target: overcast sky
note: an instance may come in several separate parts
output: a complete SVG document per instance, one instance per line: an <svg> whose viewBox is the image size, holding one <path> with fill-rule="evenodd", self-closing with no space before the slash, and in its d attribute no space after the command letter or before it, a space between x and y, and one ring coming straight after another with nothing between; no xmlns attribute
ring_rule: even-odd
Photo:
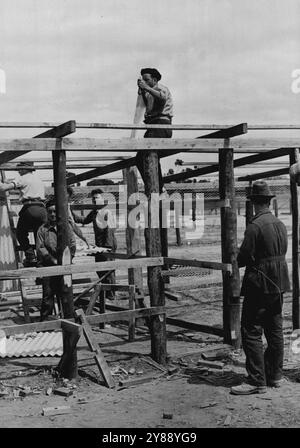
<svg viewBox="0 0 300 448"><path fill-rule="evenodd" d="M168 86L173 96L175 113L174 124L234 123L247 122L251 124L286 123L299 124L300 96L291 91L291 72L300 66L300 0L146 0L1 0L0 26L1 34L0 67L6 73L6 94L0 94L0 121L64 121L72 119L82 122L100 122L131 123L133 118L137 90L136 81L141 67L150 66L158 68L162 74L161 83ZM96 131L81 131L78 136L128 137L130 132ZM0 130L3 137L17 135L11 131ZM33 136L35 130L22 131L21 136ZM171 167L164 159L164 167ZM184 134L193 137L194 133Z"/></svg>

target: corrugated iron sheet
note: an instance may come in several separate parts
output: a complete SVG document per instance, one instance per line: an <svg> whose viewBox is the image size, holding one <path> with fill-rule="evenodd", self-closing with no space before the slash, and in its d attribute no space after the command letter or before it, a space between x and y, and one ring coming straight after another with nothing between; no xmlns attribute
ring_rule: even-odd
<svg viewBox="0 0 300 448"><path fill-rule="evenodd" d="M0 358L6 358L19 357L61 356L63 352L63 340L61 331L54 331L50 332L39 332L20 334L2 338L0 345Z"/></svg>

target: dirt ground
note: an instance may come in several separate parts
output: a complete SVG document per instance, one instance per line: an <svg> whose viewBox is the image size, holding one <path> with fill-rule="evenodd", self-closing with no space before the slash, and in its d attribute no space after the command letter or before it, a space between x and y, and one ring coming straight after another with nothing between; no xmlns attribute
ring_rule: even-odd
<svg viewBox="0 0 300 448"><path fill-rule="evenodd" d="M168 369L165 373L144 361L149 358L150 342L148 331L145 327L138 328L135 342L129 343L127 339L127 327L122 323L111 325L102 330L95 327L94 331L114 377L117 387L111 390L98 382L97 369L84 339L80 340L78 350L79 377L77 382L62 383L53 377L53 369L59 361L58 357L1 359L0 391L8 393L0 398L0 427L33 428L182 428L249 427L300 427L300 385L297 381L298 364L289 360L289 342L291 331L291 296L287 295L284 307L285 327L285 382L281 389L269 389L266 394L243 397L229 395L230 387L239 383L245 378L244 359L242 352L227 352L217 361L225 363L222 369L199 369L197 362L201 357L201 351L219 346L223 341L219 337L168 326ZM221 326L221 288L195 288L188 292L182 286L177 288L181 295L181 300L168 305L172 308L167 314L192 321ZM153 375L153 381L126 388L118 386L120 380L141 378L145 375ZM68 414L47 416L41 414L44 407L69 406ZM53 390L62 384L74 393L68 397L54 395ZM23 397L19 395L25 386L30 387L31 395ZM11 316L7 315L6 324L11 323ZM170 413L172 418L166 418Z"/></svg>
<svg viewBox="0 0 300 448"><path fill-rule="evenodd" d="M268 389L266 394L242 397L230 395L230 386L240 384L245 378L244 357L242 351L225 351L218 361L223 363L222 369L201 368L196 364L201 359L201 352L220 346L222 339L217 336L185 330L179 327L167 326L167 343L168 363L164 372L149 363L151 346L147 327L137 327L135 342L128 343L127 325L120 323L107 324L104 330L93 326L94 332L114 377L117 387L109 390L99 379L98 370L84 338L80 339L78 346L78 363L79 373L77 382L64 382L54 379L53 372L59 361L59 357L44 357L0 359L0 428L181 428L300 427L300 384L296 379L300 376L298 359L291 358L289 347L292 330L291 313L291 293L285 295L284 312L285 358L284 369L285 382L280 389ZM167 300L167 315L194 322L222 328L222 297L220 272L209 275L172 278L169 287L178 293L179 299L175 301ZM169 256L215 260L220 260L220 246L209 244L201 247L194 245L170 248ZM1 326L21 322L15 311L1 312ZM67 406L67 413L60 415L43 415L43 408ZM140 378L152 376L152 380L130 387L123 386L126 381ZM60 386L67 387L72 395L65 397L54 394L54 389ZM116 300L116 304L122 304L121 300ZM28 395L22 396L26 390Z"/></svg>

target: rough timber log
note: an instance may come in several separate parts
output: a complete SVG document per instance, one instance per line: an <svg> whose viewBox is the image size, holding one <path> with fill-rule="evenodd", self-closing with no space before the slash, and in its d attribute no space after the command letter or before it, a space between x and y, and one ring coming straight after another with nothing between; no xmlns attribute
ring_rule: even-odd
<svg viewBox="0 0 300 448"><path fill-rule="evenodd" d="M299 308L299 297L300 293L299 280L299 202L298 187L296 181L290 178L291 205L292 211L292 284L292 311L293 329L300 329ZM290 155L290 163L291 165L299 161L299 150L297 147Z"/></svg>
<svg viewBox="0 0 300 448"><path fill-rule="evenodd" d="M237 263L237 222L234 187L233 149L220 149L219 156L219 164L220 168L219 175L219 182L220 200L230 200L230 207L221 207L221 234L222 256L222 263L232 263L232 274L226 272L222 272L223 278L223 318L224 342L232 344L236 348L240 347L240 284L239 271Z"/></svg>

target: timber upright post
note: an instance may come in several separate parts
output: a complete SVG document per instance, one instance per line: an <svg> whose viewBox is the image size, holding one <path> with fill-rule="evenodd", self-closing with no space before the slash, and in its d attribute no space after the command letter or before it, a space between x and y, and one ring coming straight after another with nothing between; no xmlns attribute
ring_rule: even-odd
<svg viewBox="0 0 300 448"><path fill-rule="evenodd" d="M131 210L135 208L135 205L131 205L131 201L129 199L132 194L138 193L138 186L137 171L136 167L131 167L123 169L123 175L124 185L127 189L126 194L124 194L124 201L126 201L125 207L127 207L126 219L125 226L126 226L125 230L126 240L127 254L130 258L133 254L140 255L140 228L132 228L128 219ZM133 284L137 287L143 297L143 285L142 268L129 268L128 271L128 276L129 284ZM140 304L141 307L144 307L143 300Z"/></svg>
<svg viewBox="0 0 300 448"><path fill-rule="evenodd" d="M54 180L54 190L56 202L57 237L57 258L59 266L63 264L63 257L70 244L69 239L68 205L66 175L66 153L62 150L52 151ZM76 342L72 340L72 336L67 333L63 333L63 355L58 366L61 376L72 379L77 377L77 361ZM62 308L65 319L72 318L75 316L74 310L72 281L71 276L60 276Z"/></svg>
<svg viewBox="0 0 300 448"><path fill-rule="evenodd" d="M292 213L292 313L293 329L300 329L299 308L299 297L300 293L299 282L299 218L298 192L298 188L297 183L294 179L290 178L291 205ZM289 157L291 166L299 161L299 148L291 150Z"/></svg>
<svg viewBox="0 0 300 448"><path fill-rule="evenodd" d="M145 233L146 253L148 257L158 257L162 255L160 222L159 215L159 197L160 193L159 182L159 159L157 151L150 150L148 151L143 151L142 156L143 176L145 188L145 194L148 200L148 221L145 226ZM165 315L160 315L150 317L151 349L151 355L154 360L161 364L166 364L166 319ZM148 267L148 284L151 306L165 306L164 286L160 266Z"/></svg>
<svg viewBox="0 0 300 448"><path fill-rule="evenodd" d="M219 149L219 185L220 199L224 204L221 208L221 233L222 255L222 262L232 264L232 273L228 272L222 272L223 278L223 318L224 342L231 344L236 348L240 348L240 282L239 271L237 261L237 223L234 182L233 153L233 149L229 148L229 139L225 139L224 148Z"/></svg>
<svg viewBox="0 0 300 448"><path fill-rule="evenodd" d="M246 228L249 223L249 221L253 218L254 214L253 206L252 202L248 199L247 198L248 195L251 194L252 185L252 181L249 181L249 186L245 188L246 194L245 210L245 214Z"/></svg>

